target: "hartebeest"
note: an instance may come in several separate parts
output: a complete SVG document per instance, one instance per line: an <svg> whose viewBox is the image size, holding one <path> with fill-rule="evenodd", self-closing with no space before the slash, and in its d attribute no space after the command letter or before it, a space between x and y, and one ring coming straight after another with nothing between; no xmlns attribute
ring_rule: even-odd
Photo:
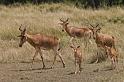
<svg viewBox="0 0 124 82"><path fill-rule="evenodd" d="M92 33L93 31L93 37L96 43L98 48L101 47L105 49L106 51L106 55L107 53L107 49L108 51L107 47L108 48L112 49L111 53L113 53L113 51L116 51L115 45L115 41L114 36L109 35L105 34L99 33L101 29L101 27L97 27L100 25L98 23L94 28L94 26L90 24L92 28L88 28L91 29ZM108 55L111 56L110 52Z"/></svg>
<svg viewBox="0 0 124 82"><path fill-rule="evenodd" d="M85 47L87 47L87 40L88 42L91 37L92 32L89 28L85 27L81 28L74 26L68 26L69 22L68 24L69 17L68 19L64 21L65 20L60 19L61 23L58 24L61 24L64 29L61 31L64 31L65 30L71 38L70 41L72 44L72 40L77 37L78 38L84 38L84 43L85 41L84 45L85 43Z"/></svg>
<svg viewBox="0 0 124 82"><path fill-rule="evenodd" d="M114 36L109 35L105 34L99 33L101 29L101 27L97 27L100 25L98 23L95 28L94 26L90 24L92 27L93 28L89 28L93 33L93 37L97 45L97 47L103 47L108 46L106 47L111 47L115 48L115 43Z"/></svg>
<svg viewBox="0 0 124 82"><path fill-rule="evenodd" d="M73 49L74 53L75 63L75 74L78 74L76 73L81 72L81 71L82 67L81 69L82 57L82 53L80 47L80 46L75 47L73 46L69 46ZM77 69L77 63L79 66L79 72Z"/></svg>
<svg viewBox="0 0 124 82"><path fill-rule="evenodd" d="M26 28L22 29L24 30L21 29L22 25L21 25L19 29L21 33L21 35L17 36L21 38L20 39L19 47L23 47L21 46L27 41L30 45L34 47L36 51L34 56L33 57L33 61L34 59L38 54L39 53L41 57L43 65L43 68L45 68L45 66L43 58L42 51L40 50L47 50L52 49L56 54L55 54L53 63L52 67L53 67L56 59L57 54L58 55L61 60L61 61L63 65L64 68L65 66L65 64L61 55L59 52L60 48L59 43L60 45L60 39L56 37L52 36L51 36L40 34L31 35L26 32Z"/></svg>
<svg viewBox="0 0 124 82"><path fill-rule="evenodd" d="M117 61L118 63L118 57L119 53L118 55L117 50L114 49L116 48L110 47L105 46L106 48L107 54L110 55L111 61L111 63L114 69L116 66Z"/></svg>

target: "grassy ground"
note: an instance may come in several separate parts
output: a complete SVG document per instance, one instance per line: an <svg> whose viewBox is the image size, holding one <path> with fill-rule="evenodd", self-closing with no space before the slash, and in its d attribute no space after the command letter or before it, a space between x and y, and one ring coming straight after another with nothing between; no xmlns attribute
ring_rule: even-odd
<svg viewBox="0 0 124 82"><path fill-rule="evenodd" d="M93 10L89 9L85 10L86 9L79 9L72 6L68 6L63 4L46 4L35 6L36 5L32 5L28 4L30 5L18 6L11 6L5 7L7 6L0 5L0 63L1 61L0 68L0 77L1 77L0 81L5 82L18 81L31 82L35 82L35 81L39 82L43 81L48 82L69 82L67 81L76 82L123 82L124 80L123 78L124 74L123 70L124 70L123 64L124 60L124 54L123 56L124 50L124 39L123 35L124 31L124 12L123 8L117 7L110 8L106 9ZM64 19L69 18L69 25L80 26L78 27L85 26L89 26L88 22L89 23L94 24L99 23L102 29L102 33L104 33L115 36L116 40L116 48L118 49L119 55L119 60L118 69L116 70L105 71L102 69L108 65L110 65L110 61L103 62L98 64L91 64L83 63L82 65L83 69L80 75L74 75L70 73L74 71L74 57L73 57L71 48L69 48L68 42L70 38L67 34L62 32L62 28L59 24L58 25L60 17ZM32 34L41 33L55 36L60 37L62 49L61 52L66 62L66 68L64 69L60 67L62 67L59 61L57 63L54 69L46 70L41 70L41 62L35 62L31 67L32 63L28 63L32 58L34 54L34 48L32 47L27 43L26 42L22 48L18 48L19 38L16 37L20 34L20 33L18 29L21 24L26 25L27 31ZM89 45L89 51L85 52L84 56L86 62L90 60L94 56L96 56L96 52L97 50L95 42L92 39L93 43L93 44ZM51 64L53 59L53 52L51 51L45 51L43 52L47 67L50 67ZM84 41L79 41L80 44ZM36 59L40 59L38 56Z"/></svg>
<svg viewBox="0 0 124 82"><path fill-rule="evenodd" d="M35 5L15 6L11 6L7 7L2 5L0 5L0 45L1 43L0 50L0 56L2 56L0 60L3 61L13 60L24 59L32 58L34 51L34 50L29 44L25 44L22 49L18 47L19 40L16 36L20 34L18 29L21 23L27 26L27 31L32 34L39 33L56 36L61 38L63 50L62 52L63 54L66 58L70 57L74 58L73 57L67 50L67 48L70 52L71 50L68 46L69 36L65 33L64 33L60 30L62 29L58 23L60 22L59 19L62 18L64 19L69 18L69 24L72 25L81 27L82 26L89 26L88 22L94 25L97 23L99 23L100 24L102 29L102 33L104 33L115 36L116 40L116 46L119 52L121 58L123 59L123 54L124 44L123 46L124 40L123 34L124 30L123 26L124 24L124 13L123 8L118 7L114 8L104 9L94 10L94 11L90 9L84 10L86 9L79 9L72 6L68 6L63 4L42 4L44 5L35 6ZM86 54L86 58L88 58L93 55L94 55L96 51L96 47L92 48L95 44L94 41L92 45L88 45L90 46L90 51ZM48 58L51 56L49 55L45 55L46 58ZM43 53L49 54L49 52L45 52Z"/></svg>

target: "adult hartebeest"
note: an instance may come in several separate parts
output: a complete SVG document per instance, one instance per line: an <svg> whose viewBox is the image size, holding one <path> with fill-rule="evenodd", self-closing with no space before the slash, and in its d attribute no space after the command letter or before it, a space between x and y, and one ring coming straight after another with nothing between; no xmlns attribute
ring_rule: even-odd
<svg viewBox="0 0 124 82"><path fill-rule="evenodd" d="M101 29L101 27L98 27L100 25L98 24L95 27L92 25L90 24L91 25L91 28L88 29L91 29L92 32L93 32L93 37L97 45L97 47L101 47L104 48L106 50L106 55L107 53L107 52L110 57L111 57L112 61L114 56L111 57L111 54L113 54L113 52L115 52L115 51L117 52L115 47L115 39L114 39L114 36L108 35L106 34L99 33ZM110 53L108 53L108 49ZM110 48L110 49L109 49ZM113 64L112 64L113 65Z"/></svg>
<svg viewBox="0 0 124 82"><path fill-rule="evenodd" d="M76 73L81 72L81 71L82 67L81 69L82 57L82 53L80 47L80 46L75 47L73 46L69 46L73 49L74 53L75 63L75 74L78 74ZM77 63L79 66L79 71L77 71Z"/></svg>
<svg viewBox="0 0 124 82"><path fill-rule="evenodd" d="M71 38L70 41L72 44L72 40L77 37L78 38L84 38L84 43L85 41L84 45L85 43L85 47L87 47L87 42L89 42L89 40L91 37L92 31L88 28L85 27L81 28L74 26L68 26L69 22L68 24L69 17L68 19L64 21L65 20L60 19L61 23L58 24L61 24L64 29L61 31L64 31L65 30Z"/></svg>
<svg viewBox="0 0 124 82"><path fill-rule="evenodd" d="M20 39L19 47L23 47L21 46L27 41L30 45L34 47L36 51L34 56L33 57L33 61L34 59L38 54L39 53L41 57L43 65L43 68L45 68L45 66L43 58L42 51L40 50L47 50L51 49L57 54L55 54L53 63L52 67L53 67L56 60L56 56L58 55L61 60L61 61L63 65L64 68L65 66L65 64L61 55L59 52L60 48L59 43L60 45L60 39L56 37L52 36L42 35L44 34L39 34L31 35L26 32L26 28L25 27L22 31L21 27L22 29L22 24L19 29L21 33L21 35L17 36L21 38Z"/></svg>

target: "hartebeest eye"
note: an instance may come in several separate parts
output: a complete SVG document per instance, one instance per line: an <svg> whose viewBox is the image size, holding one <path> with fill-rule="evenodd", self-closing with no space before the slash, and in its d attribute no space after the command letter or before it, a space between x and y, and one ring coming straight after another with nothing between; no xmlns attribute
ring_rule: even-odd
<svg viewBox="0 0 124 82"><path fill-rule="evenodd" d="M64 29L62 29L62 32L64 32Z"/></svg>

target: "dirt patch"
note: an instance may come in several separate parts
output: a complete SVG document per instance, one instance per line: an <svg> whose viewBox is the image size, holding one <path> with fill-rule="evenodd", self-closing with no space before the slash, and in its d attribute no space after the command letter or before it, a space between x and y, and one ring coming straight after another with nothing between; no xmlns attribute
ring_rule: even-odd
<svg viewBox="0 0 124 82"><path fill-rule="evenodd" d="M68 81L73 82L123 82L124 78L123 79L124 73L124 69L123 62L120 61L118 65L118 68L114 70L105 70L108 64L108 67L110 64L106 62L101 63L97 64L82 64L82 72L79 74L74 75L74 63L69 61L66 62L66 68L62 68L62 66L61 62L56 62L55 67L53 69L49 69L50 67L51 67L52 62L49 62L45 61L46 66L48 69L44 69L42 69L42 62L34 62L33 64L28 62L29 63L24 62L26 63L17 62L13 63L6 63L0 64L0 78L1 76L0 82L21 82L19 81L28 82L70 82Z"/></svg>

